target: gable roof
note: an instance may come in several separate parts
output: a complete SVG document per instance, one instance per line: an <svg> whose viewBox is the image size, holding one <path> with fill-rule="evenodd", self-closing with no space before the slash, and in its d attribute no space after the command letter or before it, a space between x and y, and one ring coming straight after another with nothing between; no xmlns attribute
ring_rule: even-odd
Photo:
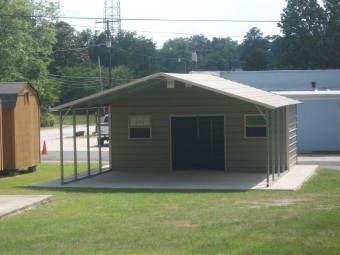
<svg viewBox="0 0 340 255"><path fill-rule="evenodd" d="M14 108L16 105L17 98L19 94L23 91L26 86L28 86L37 94L35 90L29 83L25 82L0 82L0 99L2 103L2 107L5 108Z"/></svg>
<svg viewBox="0 0 340 255"><path fill-rule="evenodd" d="M69 108L94 107L107 105L115 100L146 90L154 86L166 85L168 80L178 81L196 87L251 103L271 109L275 109L286 106L300 103L299 101L291 99L255 88L242 84L227 80L208 74L185 74L163 73L157 73L152 75L139 79L129 83L118 86L90 96L80 99L52 108L53 111Z"/></svg>

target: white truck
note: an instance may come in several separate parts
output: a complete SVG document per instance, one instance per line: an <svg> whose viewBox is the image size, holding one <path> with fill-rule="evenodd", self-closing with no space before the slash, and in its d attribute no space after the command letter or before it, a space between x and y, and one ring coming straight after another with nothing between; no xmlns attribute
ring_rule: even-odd
<svg viewBox="0 0 340 255"><path fill-rule="evenodd" d="M98 142L98 146L103 146L105 141L109 142L109 118L108 114L106 114L103 119L103 122L99 123L98 126L97 134L98 134L97 140Z"/></svg>

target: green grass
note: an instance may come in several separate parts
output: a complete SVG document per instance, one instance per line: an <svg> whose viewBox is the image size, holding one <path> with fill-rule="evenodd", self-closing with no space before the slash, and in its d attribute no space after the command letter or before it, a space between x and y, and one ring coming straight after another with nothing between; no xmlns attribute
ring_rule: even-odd
<svg viewBox="0 0 340 255"><path fill-rule="evenodd" d="M71 111L69 114L65 116L65 113L63 113L63 125L66 126L73 125L73 116ZM87 123L86 114L76 114L76 125L84 125ZM55 121L53 126L49 127L41 127L41 129L58 128L59 128L59 114L55 112L51 114L53 115ZM89 114L89 124L92 125L96 125L96 115L94 114ZM101 117L102 119L104 118L102 117Z"/></svg>
<svg viewBox="0 0 340 255"><path fill-rule="evenodd" d="M10 178L0 178L0 194L53 194L53 202L36 208L27 212L10 217L0 221L0 254L319 254L340 254L340 171L323 169L297 192L271 191L225 192L164 192L97 190L53 189L32 189L28 185L56 178L60 175L58 166L51 164L41 164L36 173ZM70 173L72 165L68 165L66 170Z"/></svg>
<svg viewBox="0 0 340 255"><path fill-rule="evenodd" d="M83 125L87 123L86 117L85 113L84 115L81 114L77 114L76 117L76 124L79 125ZM63 115L64 120L63 121L63 125L73 125L73 117L72 112L65 117L65 115ZM51 127L45 127L42 129L49 128L54 128L59 127L59 114L57 113L53 113L53 114L55 121L54 125ZM89 121L90 125L95 125L96 123L96 117L94 114L90 114L89 117Z"/></svg>

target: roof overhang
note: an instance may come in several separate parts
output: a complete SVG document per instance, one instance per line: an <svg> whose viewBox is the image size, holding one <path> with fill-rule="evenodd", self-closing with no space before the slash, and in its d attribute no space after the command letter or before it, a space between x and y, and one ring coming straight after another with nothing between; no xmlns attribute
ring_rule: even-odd
<svg viewBox="0 0 340 255"><path fill-rule="evenodd" d="M329 90L325 91L320 91L316 90L314 91L286 91L272 92L274 93L283 96L291 98L297 100L340 100L340 90L334 91Z"/></svg>
<svg viewBox="0 0 340 255"><path fill-rule="evenodd" d="M67 109L98 107L107 106L115 101L146 90L159 86L166 85L168 81L179 82L193 87L197 87L202 89L251 103L271 109L275 109L291 105L299 104L300 102L296 100L258 89L245 85L207 74L184 74L162 73L157 73L152 75L115 87L93 95L89 96L52 108L51 111L57 111Z"/></svg>

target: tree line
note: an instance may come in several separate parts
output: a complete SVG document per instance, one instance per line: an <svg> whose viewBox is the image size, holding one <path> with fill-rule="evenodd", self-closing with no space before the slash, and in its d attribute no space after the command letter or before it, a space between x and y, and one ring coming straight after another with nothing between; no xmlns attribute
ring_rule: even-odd
<svg viewBox="0 0 340 255"><path fill-rule="evenodd" d="M281 30L281 35L264 36L260 29L253 27L247 32L241 43L229 37L214 37L210 39L202 35L169 39L158 49L152 38L147 38L132 31L121 31L110 37L111 43L112 87L156 72L172 72L187 73L193 70L214 71L243 70L253 71L281 69L293 70L300 69L340 69L340 0L324 0L321 7L316 0L286 0L287 4L281 15L281 20L278 24ZM56 2L43 0L0 0L0 81L19 81L26 80L32 83L39 92L43 106L53 105L70 101L110 87L108 76L110 63L108 51L106 47L107 35L106 31L96 31L88 30L78 31L68 23L59 20L60 8Z"/></svg>

